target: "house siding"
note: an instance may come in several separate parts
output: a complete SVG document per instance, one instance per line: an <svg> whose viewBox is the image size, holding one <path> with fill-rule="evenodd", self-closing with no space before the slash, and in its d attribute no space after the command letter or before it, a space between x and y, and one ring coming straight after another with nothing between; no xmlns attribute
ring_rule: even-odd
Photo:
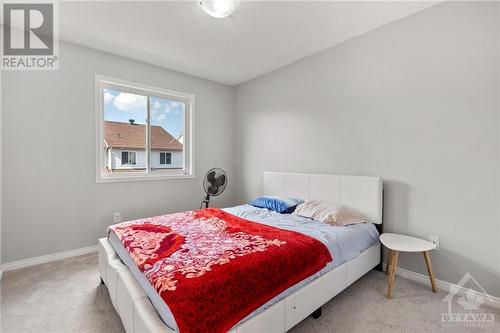
<svg viewBox="0 0 500 333"><path fill-rule="evenodd" d="M154 168L168 169L175 168L183 168L183 159L184 161L183 152L181 151L170 151L166 150L164 151L152 151L151 154L151 167ZM161 165L160 162L160 153L163 152L167 152L172 154L171 157L171 164L167 165Z"/></svg>
<svg viewBox="0 0 500 333"><path fill-rule="evenodd" d="M118 149L113 149L108 152L108 160L106 164L111 170L143 169L147 168L146 167L146 150ZM167 150L163 151L151 151L151 167L158 169L164 169L183 168L183 151L170 151ZM122 165L121 160L121 153L125 151L136 152L136 165ZM168 165L160 165L160 152L168 152L172 154L171 161L172 163Z"/></svg>

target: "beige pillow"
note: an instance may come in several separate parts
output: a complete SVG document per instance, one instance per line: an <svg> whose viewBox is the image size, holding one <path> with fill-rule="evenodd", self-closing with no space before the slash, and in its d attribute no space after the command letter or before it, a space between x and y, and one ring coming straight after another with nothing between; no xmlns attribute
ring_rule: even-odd
<svg viewBox="0 0 500 333"><path fill-rule="evenodd" d="M332 202L321 200L310 200L298 205L293 214L304 217L309 218L325 223L336 226L340 226L359 223L365 223L366 221L362 214L353 209L348 208Z"/></svg>

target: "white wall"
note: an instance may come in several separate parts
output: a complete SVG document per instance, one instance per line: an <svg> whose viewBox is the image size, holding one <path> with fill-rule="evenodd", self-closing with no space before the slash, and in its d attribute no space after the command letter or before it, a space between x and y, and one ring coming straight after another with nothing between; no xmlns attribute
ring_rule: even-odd
<svg viewBox="0 0 500 333"><path fill-rule="evenodd" d="M231 204L233 188L233 160L234 88L71 44L60 43L60 69L56 71L29 71L21 72L7 71L2 73L3 115L2 129L3 149L3 204L2 255L4 263L97 244L97 238L106 236L106 227L111 224L113 212L121 211L124 220L189 209L197 209L203 196L202 179L206 171L215 166L224 167L230 178L226 192L213 200L215 205L225 206ZM95 74L103 75L173 90L194 94L196 98L195 121L195 151L194 168L196 177L192 179L95 184L94 146Z"/></svg>
<svg viewBox="0 0 500 333"><path fill-rule="evenodd" d="M476 278L489 293L500 296L500 265L499 168L498 154L499 150L499 4L494 2L452 2L442 4L379 29L260 77L237 87L236 158L238 195L243 201L260 194L263 170L370 175L382 176L385 181L385 230L425 237L432 234L441 236L441 250L431 253L437 278L456 283L467 270ZM425 273L425 266L421 254L401 254L400 263L403 268Z"/></svg>

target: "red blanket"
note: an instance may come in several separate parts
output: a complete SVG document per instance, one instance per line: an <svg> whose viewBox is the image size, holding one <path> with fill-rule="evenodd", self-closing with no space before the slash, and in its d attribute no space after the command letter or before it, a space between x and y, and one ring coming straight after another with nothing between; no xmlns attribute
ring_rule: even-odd
<svg viewBox="0 0 500 333"><path fill-rule="evenodd" d="M141 271L169 307L174 316L180 332L225 332L256 309L290 287L322 269L332 258L327 248L316 239L296 232L284 230L245 220L218 209L211 208L197 211L190 211L122 223L109 227L114 231Z"/></svg>

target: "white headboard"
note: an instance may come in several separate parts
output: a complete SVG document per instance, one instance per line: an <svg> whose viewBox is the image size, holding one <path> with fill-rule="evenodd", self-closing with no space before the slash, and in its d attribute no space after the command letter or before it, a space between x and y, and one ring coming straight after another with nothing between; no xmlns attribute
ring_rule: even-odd
<svg viewBox="0 0 500 333"><path fill-rule="evenodd" d="M263 195L269 195L301 198L307 200L315 199L333 201L357 210L362 213L374 223L378 224L382 224L382 179L378 177L353 176L322 174L311 174L293 173L273 172L265 171L263 175Z"/></svg>

